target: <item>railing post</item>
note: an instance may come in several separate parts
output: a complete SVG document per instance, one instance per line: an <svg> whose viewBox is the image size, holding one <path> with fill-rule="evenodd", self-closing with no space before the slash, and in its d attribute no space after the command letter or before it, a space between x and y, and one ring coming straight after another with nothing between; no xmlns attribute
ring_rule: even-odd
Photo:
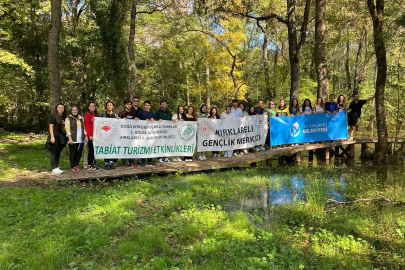
<svg viewBox="0 0 405 270"><path fill-rule="evenodd" d="M297 152L295 155L295 161L298 163L302 162L301 161L301 152Z"/></svg>
<svg viewBox="0 0 405 270"><path fill-rule="evenodd" d="M349 158L354 158L355 156L355 144L351 144L349 150Z"/></svg>

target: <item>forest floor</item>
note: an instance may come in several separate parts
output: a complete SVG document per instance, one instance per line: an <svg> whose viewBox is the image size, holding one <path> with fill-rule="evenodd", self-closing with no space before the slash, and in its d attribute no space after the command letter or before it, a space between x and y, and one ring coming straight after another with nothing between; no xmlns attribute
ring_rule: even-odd
<svg viewBox="0 0 405 270"><path fill-rule="evenodd" d="M0 269L367 269L405 269L405 255L405 170L403 165L378 168L373 167L285 166L251 169L242 169L193 174L178 174L162 177L156 176L140 179L132 178L123 180L86 182L45 182L40 173L49 169L49 155L43 148L46 137L41 135L7 134L3 132L0 136ZM68 168L68 160L65 155L60 162Z"/></svg>

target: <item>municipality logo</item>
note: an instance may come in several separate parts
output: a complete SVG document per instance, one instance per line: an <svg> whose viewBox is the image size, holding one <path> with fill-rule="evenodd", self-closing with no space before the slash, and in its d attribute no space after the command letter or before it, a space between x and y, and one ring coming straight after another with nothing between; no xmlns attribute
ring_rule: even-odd
<svg viewBox="0 0 405 270"><path fill-rule="evenodd" d="M299 122L296 122L291 126L290 131L290 135L293 137L297 137L300 133L300 127L298 123Z"/></svg>
<svg viewBox="0 0 405 270"><path fill-rule="evenodd" d="M183 124L179 129L178 134L181 139L185 141L188 141L192 139L196 136L196 131L193 125L189 124Z"/></svg>

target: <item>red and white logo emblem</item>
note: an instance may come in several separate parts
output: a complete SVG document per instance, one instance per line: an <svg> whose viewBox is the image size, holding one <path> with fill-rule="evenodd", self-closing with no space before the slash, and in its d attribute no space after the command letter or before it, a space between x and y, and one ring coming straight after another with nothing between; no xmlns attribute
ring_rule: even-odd
<svg viewBox="0 0 405 270"><path fill-rule="evenodd" d="M209 136L210 133L213 128L211 124L207 121L203 121L199 123L198 134L201 136L205 137Z"/></svg>
<svg viewBox="0 0 405 270"><path fill-rule="evenodd" d="M99 124L96 129L96 134L99 139L103 141L107 141L112 139L115 135L116 134L116 130L115 126L111 123L109 122L103 122Z"/></svg>

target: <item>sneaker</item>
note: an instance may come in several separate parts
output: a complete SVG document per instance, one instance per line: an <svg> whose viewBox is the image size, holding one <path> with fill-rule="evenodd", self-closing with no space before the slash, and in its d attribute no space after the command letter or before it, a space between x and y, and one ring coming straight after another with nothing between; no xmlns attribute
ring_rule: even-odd
<svg viewBox="0 0 405 270"><path fill-rule="evenodd" d="M260 150L263 151L266 149L262 146L260 146Z"/></svg>
<svg viewBox="0 0 405 270"><path fill-rule="evenodd" d="M246 149L244 149L243 152L244 154L248 154L248 150Z"/></svg>
<svg viewBox="0 0 405 270"><path fill-rule="evenodd" d="M204 160L202 156L203 155L199 155L198 160L202 160L200 161Z"/></svg>
<svg viewBox="0 0 405 270"><path fill-rule="evenodd" d="M212 158L216 158L217 157L215 153L214 155L213 153Z"/></svg>
<svg viewBox="0 0 405 270"><path fill-rule="evenodd" d="M111 166L109 164L105 164L105 170L111 170Z"/></svg>
<svg viewBox="0 0 405 270"><path fill-rule="evenodd" d="M354 139L352 135L348 140L351 141L355 140Z"/></svg>
<svg viewBox="0 0 405 270"><path fill-rule="evenodd" d="M218 152L217 157L217 158L221 158L221 156Z"/></svg>
<svg viewBox="0 0 405 270"><path fill-rule="evenodd" d="M78 171L76 167L74 167L71 169L73 173L77 173Z"/></svg>
<svg viewBox="0 0 405 270"><path fill-rule="evenodd" d="M151 161L147 163L149 164L148 165L154 166L155 164L156 166L156 162Z"/></svg>
<svg viewBox="0 0 405 270"><path fill-rule="evenodd" d="M130 167L134 168L138 166L137 165L133 163L130 163L129 166Z"/></svg>
<svg viewBox="0 0 405 270"><path fill-rule="evenodd" d="M92 166L91 169L94 170L100 170L100 168L96 165L94 166Z"/></svg>
<svg viewBox="0 0 405 270"><path fill-rule="evenodd" d="M177 162L179 160L175 157L173 157L172 160L172 162Z"/></svg>
<svg viewBox="0 0 405 270"><path fill-rule="evenodd" d="M181 160L178 156L177 161L178 162L182 162L184 160Z"/></svg>
<svg viewBox="0 0 405 270"><path fill-rule="evenodd" d="M157 160L157 164L160 164L164 162L164 158L160 158Z"/></svg>
<svg viewBox="0 0 405 270"><path fill-rule="evenodd" d="M309 145L309 143L304 143L304 145Z"/></svg>
<svg viewBox="0 0 405 270"><path fill-rule="evenodd" d="M203 160L207 160L207 157L206 159L205 154L202 155L203 159Z"/></svg>
<svg viewBox="0 0 405 270"><path fill-rule="evenodd" d="M259 152L261 150L259 149L261 148L257 147L255 148L256 152Z"/></svg>
<svg viewBox="0 0 405 270"><path fill-rule="evenodd" d="M116 169L116 165L113 163L111 164L110 165L110 169Z"/></svg>
<svg viewBox="0 0 405 270"><path fill-rule="evenodd" d="M235 152L232 154L235 156L239 155Z"/></svg>
<svg viewBox="0 0 405 270"><path fill-rule="evenodd" d="M164 158L164 160L163 161L167 163L171 162L170 161L168 158Z"/></svg>
<svg viewBox="0 0 405 270"><path fill-rule="evenodd" d="M64 172L58 168L56 168L52 170L52 173L55 174L61 174Z"/></svg>
<svg viewBox="0 0 405 270"><path fill-rule="evenodd" d="M269 149L269 147L266 143L265 145L265 149Z"/></svg>
<svg viewBox="0 0 405 270"><path fill-rule="evenodd" d="M242 151L238 153L240 154L238 155L242 155L246 154Z"/></svg>

